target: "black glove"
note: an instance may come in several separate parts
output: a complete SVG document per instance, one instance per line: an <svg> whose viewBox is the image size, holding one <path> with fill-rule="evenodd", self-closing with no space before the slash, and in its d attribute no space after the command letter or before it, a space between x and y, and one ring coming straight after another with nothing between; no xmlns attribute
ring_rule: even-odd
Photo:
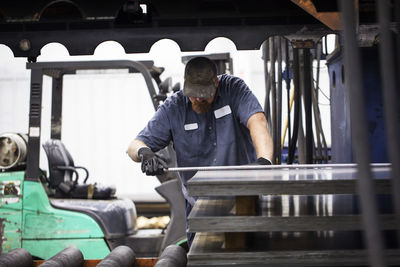
<svg viewBox="0 0 400 267"><path fill-rule="evenodd" d="M159 175L164 173L164 168L168 167L166 163L153 152L150 148L146 147L143 147L138 150L138 155L141 159L141 169L143 173L146 173L146 175Z"/></svg>
<svg viewBox="0 0 400 267"><path fill-rule="evenodd" d="M268 159L261 157L257 159L256 162L255 162L250 165L272 165L272 164Z"/></svg>

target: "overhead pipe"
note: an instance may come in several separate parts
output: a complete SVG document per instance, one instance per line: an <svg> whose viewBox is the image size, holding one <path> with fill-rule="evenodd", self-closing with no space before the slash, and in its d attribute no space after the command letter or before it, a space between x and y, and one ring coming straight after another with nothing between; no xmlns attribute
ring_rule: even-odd
<svg viewBox="0 0 400 267"><path fill-rule="evenodd" d="M355 1L344 0L340 0L340 5L343 27L342 33L344 41L344 55L345 77L351 77L345 80L345 84L350 96L350 109L353 149L357 164L358 174L357 172L358 182L357 187L360 198L361 209L363 214L362 219L365 229L370 265L377 267L381 267L386 266L385 259L383 253L383 240L377 214L376 194L374 191L374 184L370 168L370 152L367 121L365 112L366 108L362 85L361 72L361 63L357 37L355 18Z"/></svg>

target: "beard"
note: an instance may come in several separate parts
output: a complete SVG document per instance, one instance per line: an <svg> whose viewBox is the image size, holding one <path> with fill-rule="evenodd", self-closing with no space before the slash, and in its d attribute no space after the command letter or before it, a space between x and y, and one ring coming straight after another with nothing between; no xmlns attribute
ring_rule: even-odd
<svg viewBox="0 0 400 267"><path fill-rule="evenodd" d="M209 111L210 107L211 107L211 103L209 103L206 101L199 102L195 101L192 102L192 107L195 112L199 114L203 114Z"/></svg>

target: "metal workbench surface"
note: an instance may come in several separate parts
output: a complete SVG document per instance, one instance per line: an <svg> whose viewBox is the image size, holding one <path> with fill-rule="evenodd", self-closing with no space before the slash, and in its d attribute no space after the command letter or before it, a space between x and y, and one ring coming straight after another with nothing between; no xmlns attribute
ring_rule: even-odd
<svg viewBox="0 0 400 267"><path fill-rule="evenodd" d="M190 196L200 197L201 196L227 196L250 195L273 194L295 194L300 195L323 194L356 194L357 170L356 164L330 164L328 165L287 165L257 166L257 168L242 166L238 166L210 168L198 171L193 178L188 181L188 192ZM371 169L375 179L377 193L390 193L390 174L391 168L390 164L372 164Z"/></svg>

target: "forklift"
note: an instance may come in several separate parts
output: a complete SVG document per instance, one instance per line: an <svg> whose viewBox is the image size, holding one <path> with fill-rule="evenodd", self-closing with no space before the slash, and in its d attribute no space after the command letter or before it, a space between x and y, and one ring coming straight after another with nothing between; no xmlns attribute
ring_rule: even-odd
<svg viewBox="0 0 400 267"><path fill-rule="evenodd" d="M1 156L0 162L9 162L6 154L12 154L17 161L9 168L0 168L1 199L0 216L1 254L6 253L16 248L26 248L35 259L48 259L69 246L74 246L81 251L85 259L103 259L115 246L126 245L133 249L137 257L157 257L169 244L180 244L184 246L186 240L184 199L181 191L179 179L172 174L157 176L162 184L154 189L170 204L170 221L166 229L137 229L136 220L137 215L135 204L131 199L117 199L114 187L100 187L95 184L86 183L88 172L84 167L86 178L79 178L78 166L74 165L71 155L61 141L63 82L64 75L75 75L80 70L126 69L131 73L138 73L143 76L155 110L166 97L171 88L162 83L159 77L163 69L154 66L153 61L136 61L121 60L115 61L28 62L26 66L31 72L29 118L29 132L23 143L21 139L22 135L11 135L0 137ZM39 160L41 149L41 134L43 75L49 76L52 80L51 139L43 145L49 161L49 175L40 169ZM170 146L160 153L169 160L168 165L174 167L174 149ZM153 83L153 79L158 86L158 93Z"/></svg>

